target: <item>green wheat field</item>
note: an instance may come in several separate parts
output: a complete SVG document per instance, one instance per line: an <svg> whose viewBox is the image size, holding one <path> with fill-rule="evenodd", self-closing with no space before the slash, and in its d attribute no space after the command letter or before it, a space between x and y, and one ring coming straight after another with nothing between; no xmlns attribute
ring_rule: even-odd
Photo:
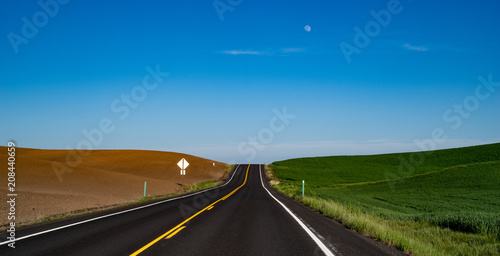
<svg viewBox="0 0 500 256"><path fill-rule="evenodd" d="M276 188L287 195L300 200L326 215L340 220L349 227L363 231L364 226L348 220L353 215L360 217L365 221L385 222L382 232L391 233L393 229L408 233L411 241L406 242L396 234L375 235L378 231L367 232L374 237L399 247L407 252L419 255L498 255L500 250L500 143L479 146L422 152L360 156L337 156L293 159L272 163L271 169L279 183ZM425 230L434 227L440 228L433 234L432 232L424 237L418 232L423 226ZM302 180L306 180L305 198L301 197L302 189ZM345 212L341 212L337 209L327 209L328 202L336 203L329 208L345 208Z"/></svg>

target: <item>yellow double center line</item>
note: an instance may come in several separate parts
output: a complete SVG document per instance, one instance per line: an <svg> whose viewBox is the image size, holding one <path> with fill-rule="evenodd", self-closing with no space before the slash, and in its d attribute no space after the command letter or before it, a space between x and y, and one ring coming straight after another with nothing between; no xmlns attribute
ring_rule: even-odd
<svg viewBox="0 0 500 256"><path fill-rule="evenodd" d="M208 206L196 213L176 226L157 238L141 248L129 256L135 256L139 254L150 247L157 242L166 237L169 238L173 236L178 232L184 228L185 228L184 224L185 224L198 215L205 211L213 208L215 204L219 202L228 198L229 197L246 184L248 173L250 166L249 164L248 166L243 184L238 187L231 192L226 195Z"/></svg>

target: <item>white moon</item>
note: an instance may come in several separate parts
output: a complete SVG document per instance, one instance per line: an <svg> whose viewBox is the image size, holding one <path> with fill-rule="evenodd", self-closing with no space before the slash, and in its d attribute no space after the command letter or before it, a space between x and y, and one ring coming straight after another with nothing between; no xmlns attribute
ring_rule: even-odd
<svg viewBox="0 0 500 256"><path fill-rule="evenodd" d="M310 32L311 31L311 27L308 25L307 24L304 28L304 29L306 32Z"/></svg>

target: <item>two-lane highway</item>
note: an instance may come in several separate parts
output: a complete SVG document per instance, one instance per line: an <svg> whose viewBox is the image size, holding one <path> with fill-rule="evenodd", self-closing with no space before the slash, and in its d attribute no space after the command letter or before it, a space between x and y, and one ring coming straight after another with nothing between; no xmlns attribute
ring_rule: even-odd
<svg viewBox="0 0 500 256"><path fill-rule="evenodd" d="M400 251L376 242L344 228L339 224L316 213L304 206L283 196L270 188L265 181L263 165L239 165L234 170L229 181L220 187L190 195L161 201L137 207L112 211L27 229L18 232L14 250L2 242L0 248L0 255L403 255ZM1 240L6 241L5 233Z"/></svg>
<svg viewBox="0 0 500 256"><path fill-rule="evenodd" d="M186 227L172 238L155 240L155 243L148 244L144 251L157 256L168 251L174 255L264 255L309 255L313 253L318 245L307 234L280 205L276 203L262 187L259 169L257 165L247 166L245 172L240 172L239 179L245 177L242 184L226 196L206 207L211 212L200 212L200 216L196 216L187 223L181 223Z"/></svg>

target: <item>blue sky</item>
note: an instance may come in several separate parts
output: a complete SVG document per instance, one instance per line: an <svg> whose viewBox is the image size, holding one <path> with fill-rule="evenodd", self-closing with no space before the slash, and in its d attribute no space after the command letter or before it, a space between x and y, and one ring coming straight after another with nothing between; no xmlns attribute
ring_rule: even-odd
<svg viewBox="0 0 500 256"><path fill-rule="evenodd" d="M1 144L14 140L21 147L55 149L76 148L85 145L100 149L146 149L183 152L226 162L264 162L302 156L383 153L419 150L418 141L432 138L433 131L438 128L447 138L426 147L441 148L500 142L500 86L500 34L498 30L500 5L499 1L343 1L104 1L23 1L9 1L1 8L0 73ZM94 131L102 120L110 121L113 129L92 142L83 131ZM144 89L143 81L156 82L146 67L168 74L153 90ZM346 44L358 49L347 57L341 46ZM128 105L121 98L133 94L137 100ZM366 40L361 43L357 28L362 31ZM282 119L284 110L290 117ZM486 81L482 86L479 77Z"/></svg>

